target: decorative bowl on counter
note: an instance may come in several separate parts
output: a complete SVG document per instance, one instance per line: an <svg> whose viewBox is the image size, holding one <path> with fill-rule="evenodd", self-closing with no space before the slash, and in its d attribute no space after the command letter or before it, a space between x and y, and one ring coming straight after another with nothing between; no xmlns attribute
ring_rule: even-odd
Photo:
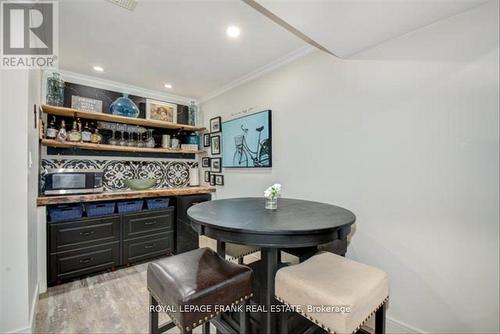
<svg viewBox="0 0 500 334"><path fill-rule="evenodd" d="M157 184L158 180L156 179L127 179L129 180L124 180L125 185L131 189L134 190L144 190L149 189L153 187Z"/></svg>

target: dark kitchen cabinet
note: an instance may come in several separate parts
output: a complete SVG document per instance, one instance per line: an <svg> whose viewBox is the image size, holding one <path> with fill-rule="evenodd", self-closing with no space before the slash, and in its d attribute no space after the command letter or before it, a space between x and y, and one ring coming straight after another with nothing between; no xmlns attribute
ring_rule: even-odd
<svg viewBox="0 0 500 334"><path fill-rule="evenodd" d="M120 241L120 215L114 215L98 218L89 218L75 221L56 223L51 223L48 225L49 235L49 246L51 253L97 245L118 241Z"/></svg>
<svg viewBox="0 0 500 334"><path fill-rule="evenodd" d="M172 253L174 245L174 239L173 232L167 232L165 233L157 234L150 236L133 239L124 241L123 251L124 263L131 263L162 255L169 255Z"/></svg>
<svg viewBox="0 0 500 334"><path fill-rule="evenodd" d="M198 234L193 229L190 224L190 221L187 214L188 209L195 204L211 200L211 194L203 194L201 195L180 196L176 197L176 213L177 217L176 232L176 240L175 253L178 254L195 249L199 247L198 238Z"/></svg>
<svg viewBox="0 0 500 334"><path fill-rule="evenodd" d="M84 218L74 221L47 223L48 284L53 285L68 279L75 278L139 261L172 254L174 250L175 224L175 210L172 206L166 209L152 210L146 210L138 213L118 214L100 217Z"/></svg>
<svg viewBox="0 0 500 334"><path fill-rule="evenodd" d="M50 254L48 263L49 267L48 276L48 282L53 284L67 279L79 277L88 274L116 267L120 264L120 242L107 243L97 246L86 247L67 251Z"/></svg>
<svg viewBox="0 0 500 334"><path fill-rule="evenodd" d="M172 207L162 210L155 210L123 215L123 238L127 239L149 235L174 230L174 208Z"/></svg>
<svg viewBox="0 0 500 334"><path fill-rule="evenodd" d="M123 235L123 259L125 265L134 262L163 255L169 255L173 253L174 249L174 208L170 207L166 209L146 211L138 213L124 214L122 219Z"/></svg>

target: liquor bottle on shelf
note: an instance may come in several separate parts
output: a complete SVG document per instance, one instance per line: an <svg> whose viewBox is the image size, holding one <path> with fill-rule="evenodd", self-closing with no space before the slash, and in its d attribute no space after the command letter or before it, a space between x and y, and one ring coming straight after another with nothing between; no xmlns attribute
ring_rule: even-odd
<svg viewBox="0 0 500 334"><path fill-rule="evenodd" d="M87 143L91 142L92 133L90 128L89 127L88 122L86 122L81 134L82 138L82 141Z"/></svg>
<svg viewBox="0 0 500 334"><path fill-rule="evenodd" d="M67 139L67 134L65 122L64 120L61 120L61 125L56 137L57 140L61 142L65 142Z"/></svg>
<svg viewBox="0 0 500 334"><path fill-rule="evenodd" d="M94 132L91 137L91 143L96 144L100 144L102 140L102 137L100 133L99 135L99 131L96 127L94 131Z"/></svg>
<svg viewBox="0 0 500 334"><path fill-rule="evenodd" d="M72 130L68 133L68 140L71 142L80 142L81 140L81 133L78 129L78 123L76 119L74 119L73 122Z"/></svg>
<svg viewBox="0 0 500 334"><path fill-rule="evenodd" d="M77 127L79 132L81 133L82 131L82 123L80 118L78 116L77 121Z"/></svg>
<svg viewBox="0 0 500 334"><path fill-rule="evenodd" d="M57 136L58 131L57 130L55 123L55 121L56 123L55 116L53 116L47 127L46 133L46 137L49 139L55 139Z"/></svg>

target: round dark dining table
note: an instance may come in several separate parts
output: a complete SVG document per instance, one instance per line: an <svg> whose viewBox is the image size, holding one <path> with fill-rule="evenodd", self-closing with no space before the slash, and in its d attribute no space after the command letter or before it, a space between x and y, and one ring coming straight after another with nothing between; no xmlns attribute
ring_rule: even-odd
<svg viewBox="0 0 500 334"><path fill-rule="evenodd" d="M341 238L346 237L343 233L349 233L351 225L355 222L356 218L351 211L334 205L305 200L282 198L278 198L278 208L274 210L265 209L266 198L232 198L205 202L194 205L187 211L192 226L200 235L204 235L217 240L217 253L225 257L225 242L261 247L261 261L256 279L260 280L259 285L261 291L254 292L254 296L259 294L261 303L265 306L266 312L262 321L260 333L273 333L277 330L275 318L270 310L275 300L274 281L275 275L279 265L279 253L281 249L313 247Z"/></svg>

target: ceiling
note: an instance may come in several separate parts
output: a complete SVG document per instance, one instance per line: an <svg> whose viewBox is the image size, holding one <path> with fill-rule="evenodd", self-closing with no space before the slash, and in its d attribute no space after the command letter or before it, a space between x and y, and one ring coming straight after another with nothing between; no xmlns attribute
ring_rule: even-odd
<svg viewBox="0 0 500 334"><path fill-rule="evenodd" d="M139 0L134 12L124 9L104 0L60 0L59 13L59 48L61 69L176 95L198 98L210 95L232 83L291 55L300 54L308 44L291 32L290 25L337 56L348 57L360 51L452 15L457 14L485 2L484 0L266 0L244 0L256 7L263 6L275 16L273 21L241 0ZM234 40L226 36L225 29L232 24L241 27L241 36ZM95 65L104 67L104 72L98 73L93 70ZM289 31L283 28L277 21L288 24ZM169 82L173 87L169 90L163 86Z"/></svg>
<svg viewBox="0 0 500 334"><path fill-rule="evenodd" d="M450 16L460 13L486 2L485 0L313 0L284 1L268 0L252 0L257 2L269 11L318 43L337 56L343 58L351 56L363 50Z"/></svg>
<svg viewBox="0 0 500 334"><path fill-rule="evenodd" d="M103 0L61 0L59 8L59 48L61 69L102 78L149 89L184 96L199 98L286 55L303 48L306 44L241 1L229 0L217 1L175 0L139 0L133 12ZM230 23L241 27L241 37L233 40L226 36L225 30ZM92 69L94 65L102 66L105 71L99 74ZM165 89L164 83L172 83L172 89Z"/></svg>

